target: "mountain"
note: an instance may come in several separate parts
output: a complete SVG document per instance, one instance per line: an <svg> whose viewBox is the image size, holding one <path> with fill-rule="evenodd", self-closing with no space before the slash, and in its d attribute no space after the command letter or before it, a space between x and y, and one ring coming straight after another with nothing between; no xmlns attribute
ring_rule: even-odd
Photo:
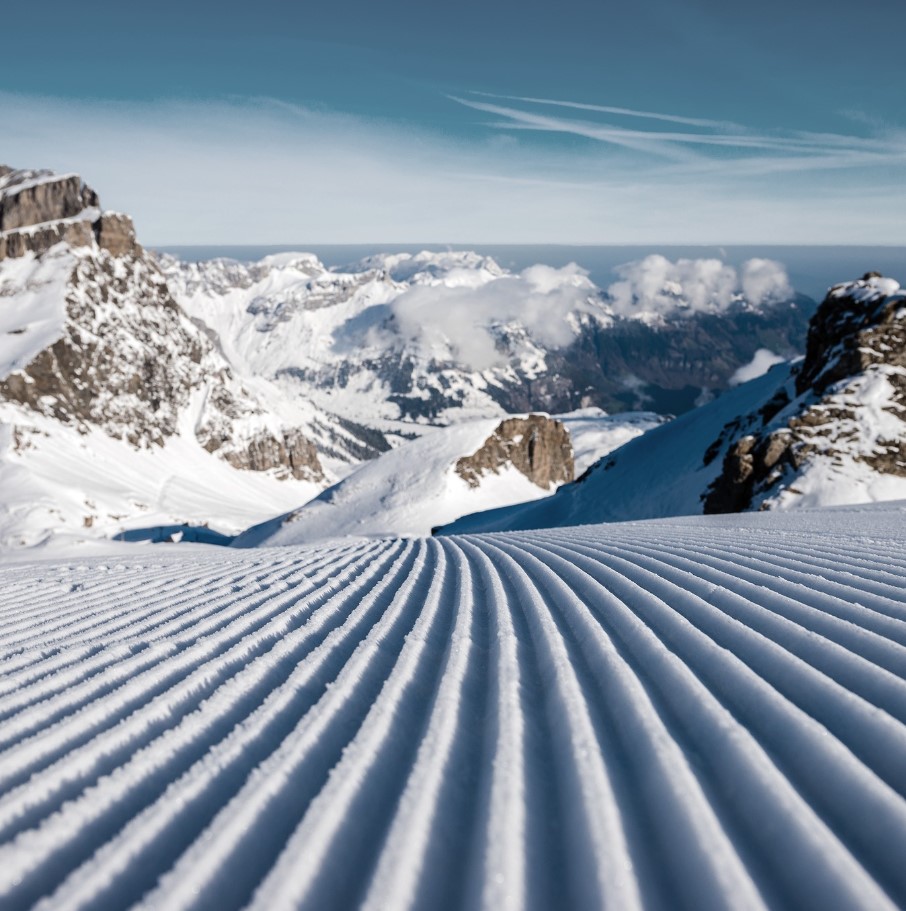
<svg viewBox="0 0 906 911"><path fill-rule="evenodd" d="M813 318L808 334L806 355L789 384L785 384L762 410L724 429L722 437L737 437L722 459L721 472L710 487L704 501L705 512L730 512L761 508L784 508L794 505L828 505L895 499L906 496L906 295L896 281L870 272L862 280L833 287Z"/></svg>
<svg viewBox="0 0 906 911"><path fill-rule="evenodd" d="M4 494L0 507L0 542L35 543L53 532L111 533L124 523L210 522L238 530L273 504L276 512L288 497L299 503L312 496L369 447L336 419L301 401L288 402L266 379L238 377L214 341L177 304L155 258L138 245L129 216L102 211L97 194L76 176L3 168L0 174L0 296L8 305L0 309L0 470Z"/></svg>
<svg viewBox="0 0 906 911"><path fill-rule="evenodd" d="M610 412L645 409L674 414L691 408L728 385L737 370L764 348L788 358L802 351L807 322L816 305L781 282L706 285L694 274L684 284L664 279L667 293L645 293L651 281L639 281L624 300L601 292L578 267L534 266L513 275L488 257L466 252L375 255L339 271L329 270L311 254L279 254L249 265L222 259L193 264L162 256L162 267L180 304L214 336L237 369L278 382L289 397L300 397L357 424L376 425L387 434L411 432L413 424L449 424L465 419L535 411L562 413L593 405Z"/></svg>
<svg viewBox="0 0 906 911"><path fill-rule="evenodd" d="M785 352L802 347L798 327L809 303L793 294L772 265L758 261L738 280L710 262L665 268L656 256L643 268L655 273L630 276L616 292L602 293L575 264L557 270L540 264L513 274L478 253L380 254L335 272L308 254L284 254L246 265L226 260L184 264L143 249L128 215L103 210L97 193L77 175L5 168L0 170L0 297L10 303L0 313L0 545L35 544L61 535L159 537L163 528L202 524L227 535L306 503L362 464L437 429L480 418L499 424L508 414L569 412L602 404L679 411L723 385L762 349Z"/></svg>
<svg viewBox="0 0 906 911"><path fill-rule="evenodd" d="M247 530L233 544L240 547L300 544L345 536L429 536L433 528L470 512L548 496L606 453L663 422L651 412L609 416L596 408L553 417L537 414L460 422L450 427L436 429L369 462L303 506Z"/></svg>
<svg viewBox="0 0 906 911"><path fill-rule="evenodd" d="M832 287L810 324L805 358L780 366L620 448L551 498L466 517L444 528L444 533L509 530L747 510L839 505L906 498L906 297L896 281L870 273L860 280Z"/></svg>

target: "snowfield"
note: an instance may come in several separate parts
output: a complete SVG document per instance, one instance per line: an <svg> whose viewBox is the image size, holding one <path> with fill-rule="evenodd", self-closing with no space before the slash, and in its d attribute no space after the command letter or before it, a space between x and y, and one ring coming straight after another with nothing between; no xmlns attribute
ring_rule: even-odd
<svg viewBox="0 0 906 911"><path fill-rule="evenodd" d="M138 550L126 557L0 567L0 842L0 907L53 909L414 908L747 908L884 909L906 903L906 508L894 506L676 520L483 536L406 540L349 540L307 548Z"/></svg>
<svg viewBox="0 0 906 911"><path fill-rule="evenodd" d="M290 512L275 516L244 531L233 542L238 547L295 545L348 536L387 537L429 536L435 526L447 525L465 515L528 502L553 495L558 486L540 487L510 463L498 471L483 474L474 488L455 472L458 460L479 450L497 429L499 419L463 421L450 427L433 429L361 465L340 482ZM553 417L565 426L572 445L577 476L600 459L629 441L666 422L661 416L648 412L631 412L612 416L593 406ZM528 416L511 414L510 420Z"/></svg>

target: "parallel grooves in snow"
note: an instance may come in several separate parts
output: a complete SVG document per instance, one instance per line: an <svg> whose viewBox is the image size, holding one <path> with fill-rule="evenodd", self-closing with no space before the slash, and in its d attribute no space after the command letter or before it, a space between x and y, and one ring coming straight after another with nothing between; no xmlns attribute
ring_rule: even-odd
<svg viewBox="0 0 906 911"><path fill-rule="evenodd" d="M348 541L317 547L136 560L112 566L99 561L0 568L0 908L88 909L395 908L893 908L906 902L906 565L891 540L786 539L653 524L411 541Z"/></svg>

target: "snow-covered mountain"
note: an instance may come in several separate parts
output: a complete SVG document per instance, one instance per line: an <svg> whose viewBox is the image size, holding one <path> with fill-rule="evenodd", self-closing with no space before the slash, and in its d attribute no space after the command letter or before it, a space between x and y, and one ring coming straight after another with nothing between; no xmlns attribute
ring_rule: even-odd
<svg viewBox="0 0 906 911"><path fill-rule="evenodd" d="M679 410L728 380L761 346L783 351L798 345L796 328L808 304L791 293L779 266L752 261L738 275L727 267L648 258L603 294L577 265L554 269L538 264L515 275L478 253L380 254L340 271L328 270L311 254L285 254L247 265L226 260L187 264L143 250L128 216L103 210L97 194L76 175L1 168L0 178L0 340L0 545L35 544L52 536L158 535L158 527L205 524L227 535L306 503L362 463L444 426L540 410L552 414L605 403L632 406L658 396L660 410Z"/></svg>
<svg viewBox="0 0 906 911"><path fill-rule="evenodd" d="M670 414L683 411L728 385L735 372L764 348L787 357L800 352L813 302L792 292L779 264L752 260L740 273L712 261L670 264L661 257L650 257L602 293L575 264L559 269L538 265L514 274L478 253L375 254L341 271L330 270L309 254L280 254L249 265L223 259L190 264L165 256L161 264L180 304L215 336L236 368L277 381L290 396L301 397L350 420L396 432L414 423L449 424L460 420L539 410L557 414L592 405L613 412L648 408Z"/></svg>
<svg viewBox="0 0 906 911"><path fill-rule="evenodd" d="M773 367L768 373L725 393L716 400L624 446L549 499L465 517L444 530L462 532L507 530L745 510L827 506L906 498L906 297L896 281L870 273L860 280L832 288L811 322L805 358Z"/></svg>
<svg viewBox="0 0 906 911"><path fill-rule="evenodd" d="M0 395L0 471L3 493L0 503L0 542L33 544L53 532L108 534L129 525L208 522L236 531L269 509L308 499L371 448L335 418L300 399L289 401L266 379L238 376L212 339L176 303L154 257L141 249L128 216L101 211L97 194L75 176L4 168L0 174Z"/></svg>
<svg viewBox="0 0 906 911"><path fill-rule="evenodd" d="M542 415L512 416L499 422L495 419L478 419L436 429L370 461L302 507L249 529L233 542L239 547L305 544L330 538L353 536L430 536L432 529L468 513L548 496L611 450L663 422L661 417L650 412L609 416L596 408L550 418Z"/></svg>
<svg viewBox="0 0 906 911"><path fill-rule="evenodd" d="M720 442L732 436L736 440L723 457L720 474L710 488L704 502L706 512L732 512L749 509L848 504L906 497L906 295L896 281L870 272L862 280L833 287L814 317L809 330L806 355L788 384L783 385L762 410L724 428Z"/></svg>

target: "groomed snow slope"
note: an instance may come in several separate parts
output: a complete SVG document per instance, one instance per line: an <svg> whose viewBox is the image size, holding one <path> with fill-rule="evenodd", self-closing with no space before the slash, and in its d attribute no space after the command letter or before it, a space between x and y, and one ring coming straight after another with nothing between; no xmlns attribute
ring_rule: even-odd
<svg viewBox="0 0 906 911"><path fill-rule="evenodd" d="M3 908L314 909L475 908L891 908L906 901L906 583L904 509L875 509L685 520L427 540L348 541L314 548L214 552L203 550L167 557L141 552L125 561L27 564L0 570L0 648L3 654L0 735L0 904Z"/></svg>

